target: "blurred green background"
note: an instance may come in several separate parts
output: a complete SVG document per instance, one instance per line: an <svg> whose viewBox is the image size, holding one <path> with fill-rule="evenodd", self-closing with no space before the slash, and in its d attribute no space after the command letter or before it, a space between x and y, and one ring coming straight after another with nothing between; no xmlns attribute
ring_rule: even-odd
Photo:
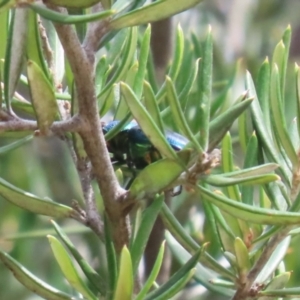
<svg viewBox="0 0 300 300"><path fill-rule="evenodd" d="M232 89L228 97L235 99L245 89L243 80L245 69L249 69L255 79L260 65L266 57L271 55L275 46L279 41L285 28L290 24L293 31L289 70L287 74L292 74L294 62L300 61L300 21L299 16L300 2L296 0L283 1L279 0L209 0L205 1L192 10L183 13L173 18L174 29L179 22L183 28L187 41L192 48L191 37L192 32L200 40L204 37L209 23L211 25L214 38L214 81L221 84L233 75L233 71L237 70ZM80 186L68 148L60 139L54 138L36 138L8 154L0 154L0 176L18 187L42 197L50 197L56 201L70 205L73 198L81 202ZM17 208L0 198L0 248L8 252L40 278L62 290L68 291L69 285L64 281L58 266L53 258L46 236L52 230L48 218L34 215ZM181 207L178 217L193 234L196 239L210 241L210 233L203 220L202 209L194 207L188 193L183 193L173 202L174 209ZM78 247L80 252L96 266L101 262L101 254L103 250L94 235L74 221L66 221L60 223ZM26 300L41 299L37 296L34 296L15 280L11 274L4 266L0 264L0 300L9 300L13 299ZM300 262L297 256L299 240L295 238L286 259L288 269L300 270ZM211 294L203 294L203 290L193 292L191 286L189 299L211 299ZM1 135L0 147L14 141L6 135ZM287 80L286 96L294 90L294 82ZM237 164L241 163L240 151L237 145L234 155ZM290 284L294 284L300 274L294 271ZM289 115L295 108L287 103L286 111ZM236 136L236 127L232 128L232 135ZM217 83L214 92L218 92ZM19 90L22 94L22 85Z"/></svg>

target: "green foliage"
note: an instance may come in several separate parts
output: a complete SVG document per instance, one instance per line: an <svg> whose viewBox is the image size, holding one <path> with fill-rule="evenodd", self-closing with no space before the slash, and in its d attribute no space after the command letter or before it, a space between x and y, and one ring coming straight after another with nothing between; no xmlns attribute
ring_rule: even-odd
<svg viewBox="0 0 300 300"><path fill-rule="evenodd" d="M67 155L72 157L72 185L81 187L75 202L70 195L57 199L59 193L40 197L38 189L31 190L41 182L39 176L27 176L22 169L23 179L7 175L4 167L0 172L0 194L4 213L0 225L4 230L9 222L4 215L10 216L21 230L14 236L9 255L1 244L0 259L17 280L29 290L46 299L172 299L187 298L190 286L204 287L213 297L217 294L236 299L251 297L263 299L300 296L300 287L289 287L292 276L286 269L285 255L293 236L298 234L296 227L300 222L299 135L300 88L299 67L292 73L295 98L289 99L284 92L290 87L288 61L291 38L291 27L287 27L270 60L266 59L262 64L255 84L250 72L242 70L246 92L241 90L235 100L230 93L242 71L236 66L234 72L222 74L225 84L215 81L214 60L217 51L213 49L213 31L209 25L203 40L195 33L191 35L178 26L172 59L165 79L160 85L156 83L153 74L154 66L150 51L151 27L132 27L172 16L201 2L197 0L184 1L162 0L147 4L142 1L83 1L53 0L46 4L24 3L15 9L11 1L0 1L0 104L0 133L4 138L8 133L15 141L1 140L0 154L8 158L6 168L11 170L19 167L13 151L20 150L30 156L26 146L30 142L50 139L53 134L62 139L71 151ZM111 195L123 193L119 200L108 205L100 177L90 166L94 162L83 127L93 118L88 114L80 119L85 108L80 99L80 69L73 69L78 52L71 56L64 56L58 39L66 28L74 29L77 44L86 35L82 50L88 58L89 47L95 46L95 64L89 67L95 78L92 106L103 123L112 118L121 121L104 136L107 144L134 118L161 158L140 170L132 168L128 162L119 161L111 166L120 184ZM166 241L159 241L160 246L150 274L145 278L139 274L139 267L145 257L145 248L158 216L164 223ZM47 235L54 256L49 255L49 244L43 248L48 257L39 270L29 271L29 248L21 242L33 243L36 238ZM174 269L164 283L158 284L159 273L163 265L166 246L171 250ZM185 136L190 142L182 149L176 152L165 136L167 128ZM75 231L78 240L72 241L66 234L70 220L91 228L85 236ZM100 128L88 128L89 138L103 146L99 158L107 154ZM297 110L291 125L286 113L287 100L294 103ZM102 34L96 42L88 34L95 24L101 25ZM170 205L166 204L172 190L179 186L183 189L181 195L175 196ZM237 166L236 158L237 144L243 151L241 167ZM52 220L53 229L41 215L61 221L60 225ZM100 2L104 9L96 12L88 8ZM126 226L132 226L132 234L126 238ZM190 217L181 218L179 213L187 211ZM91 182L95 176L101 192ZM123 209L115 222L111 216ZM55 174L49 181L59 181L56 169ZM45 282L39 278L40 270L44 271ZM124 215L129 214L130 224L123 220ZM69 10L57 9L52 5L59 5ZM198 219L203 220L203 229L197 223ZM77 24L76 30L65 24ZM35 232L34 221L41 231ZM236 122L239 127L238 131L232 127ZM62 165L68 170L68 160ZM32 167L38 172L38 162ZM52 264L49 273L45 265ZM5 241L13 237L3 235ZM198 299L205 299L201 291ZM125 241L119 248L118 240ZM89 204L96 210L89 211ZM103 168L101 172L111 172ZM14 206L22 208L14 211Z"/></svg>

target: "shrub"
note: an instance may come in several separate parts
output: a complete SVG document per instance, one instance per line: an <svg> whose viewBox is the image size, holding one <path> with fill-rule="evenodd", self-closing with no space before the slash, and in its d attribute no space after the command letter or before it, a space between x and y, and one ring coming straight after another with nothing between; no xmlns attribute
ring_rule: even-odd
<svg viewBox="0 0 300 300"><path fill-rule="evenodd" d="M185 36L181 27L177 26L174 52L163 84L157 82L150 49L151 27L141 25L169 17L201 2L196 0L163 0L147 4L142 1L88 1L50 0L43 4L32 2L21 3L1 2L0 24L1 92L0 130L4 139L0 152L7 160L0 179L0 194L5 200L26 211L13 210L9 204L3 204L1 227L8 228L12 218L20 232L3 238L18 240L0 251L0 260L27 289L46 299L169 299L175 297L191 300L190 289L203 287L214 295L219 294L231 299L299 297L300 289L287 287L291 272L285 270L285 255L292 237L298 233L299 213L299 67L295 66L294 79L295 99L285 97L287 67L291 35L290 26L285 30L282 39L275 48L271 61L266 59L261 66L255 84L250 73L245 73L245 90L234 100L230 95L237 71L227 75L223 83L213 81L213 39L210 26L202 42L196 34ZM52 178L53 167L48 166L44 173L57 189L45 198L37 185L45 184L40 177L39 156L31 156L26 144L33 140L46 144L54 138L56 153L64 143L65 157ZM59 173L68 168L74 188L79 181L80 192L61 197L65 186L60 186ZM32 258L33 251L45 274L37 277L25 267ZM285 103L293 101L297 109L290 126L285 115ZM236 139L243 152L243 167L238 168L234 162L236 148L233 144ZM15 153L25 155L26 160L35 161L31 175L26 176L26 168L18 166L23 161ZM48 258L46 247L31 239L47 235L54 257ZM174 270L169 270L165 250L166 244L171 251ZM63 274L48 263L56 260ZM19 168L19 179L7 172ZM78 239L71 241L67 235L75 232ZM238 121L238 133L229 130ZM61 201L54 201L49 198L60 194ZM139 268L143 259L146 267L143 273ZM50 216L53 230L53 234L47 225ZM12 291L2 297L17 297ZM68 288L62 281L63 277L69 282ZM206 296L200 288L201 300ZM170 271L170 276L163 275L163 271ZM51 286L42 280L45 275ZM40 258L45 250L46 258ZM120 121L111 124L111 119Z"/></svg>

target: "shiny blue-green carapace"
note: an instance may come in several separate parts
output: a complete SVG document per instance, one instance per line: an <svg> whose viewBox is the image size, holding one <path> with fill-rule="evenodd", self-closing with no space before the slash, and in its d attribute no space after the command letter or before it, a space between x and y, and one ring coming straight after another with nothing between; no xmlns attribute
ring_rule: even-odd
<svg viewBox="0 0 300 300"><path fill-rule="evenodd" d="M134 120L125 126L120 132L107 142L107 146L109 151L113 154L113 160L120 162L126 162L129 167L134 167L138 169L142 169L152 162L156 161L161 158L161 156L157 149L153 146L147 137L139 126ZM166 138L170 145L175 151L179 151L183 149L189 141L180 134L168 130L165 132ZM103 127L103 132L106 133L115 127L120 122L116 120L107 123Z"/></svg>

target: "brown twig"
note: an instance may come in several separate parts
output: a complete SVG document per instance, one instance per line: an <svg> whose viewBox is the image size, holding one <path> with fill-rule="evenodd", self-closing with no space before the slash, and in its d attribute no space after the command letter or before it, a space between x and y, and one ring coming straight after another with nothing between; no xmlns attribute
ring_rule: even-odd
<svg viewBox="0 0 300 300"><path fill-rule="evenodd" d="M90 62L94 63L94 54L97 50L99 48L99 44L101 39L106 33L108 29L108 21L106 20L100 20L102 21L91 22L88 24L87 31L85 38L83 42L83 47L90 61ZM102 4L100 3L99 3L94 6L93 5L92 12L94 13L99 12L103 10Z"/></svg>
<svg viewBox="0 0 300 300"><path fill-rule="evenodd" d="M15 131L34 131L38 129L38 125L36 121L22 119L15 116L6 115L2 112L0 115L0 128L0 132ZM82 125L79 117L74 115L74 117L65 121L58 121L54 122L50 128L50 131L57 134L61 134L65 132L76 132L80 129Z"/></svg>
<svg viewBox="0 0 300 300"><path fill-rule="evenodd" d="M43 52L45 56L48 66L54 78L56 77L54 73L55 72L54 67L53 52L50 45L46 32L46 31L40 19L40 17L38 17L38 27L41 39Z"/></svg>
<svg viewBox="0 0 300 300"><path fill-rule="evenodd" d="M84 158L79 158L77 161L77 168L79 175L82 189L84 198L86 203L86 216L88 221L87 224L102 240L103 238L103 223L97 210L94 192L91 182L92 180L92 171L90 163Z"/></svg>
<svg viewBox="0 0 300 300"><path fill-rule="evenodd" d="M270 240L257 261L253 267L250 271L247 276L246 283L238 288L235 294L232 299L233 300L240 300L247 299L250 295L253 284L259 274L266 264L270 258L272 254L278 245L283 239L287 237L288 234L291 229L291 226L288 226L279 233L277 234Z"/></svg>
<svg viewBox="0 0 300 300"><path fill-rule="evenodd" d="M82 48L75 31L70 25L55 24L55 27L73 72L77 95L79 111L78 115L82 121L82 126L78 132L82 139L85 150L91 162L93 169L93 173L96 179L102 195L105 207L112 225L114 242L117 251L121 251L123 245L128 243L129 239L129 231L128 220L122 209L121 201L123 201L125 191L119 185L112 166L101 128L97 102L94 85L94 53L88 53ZM98 214L93 201L86 201L88 216ZM62 9L50 7L60 12L66 12ZM93 31L97 32L97 26Z"/></svg>

